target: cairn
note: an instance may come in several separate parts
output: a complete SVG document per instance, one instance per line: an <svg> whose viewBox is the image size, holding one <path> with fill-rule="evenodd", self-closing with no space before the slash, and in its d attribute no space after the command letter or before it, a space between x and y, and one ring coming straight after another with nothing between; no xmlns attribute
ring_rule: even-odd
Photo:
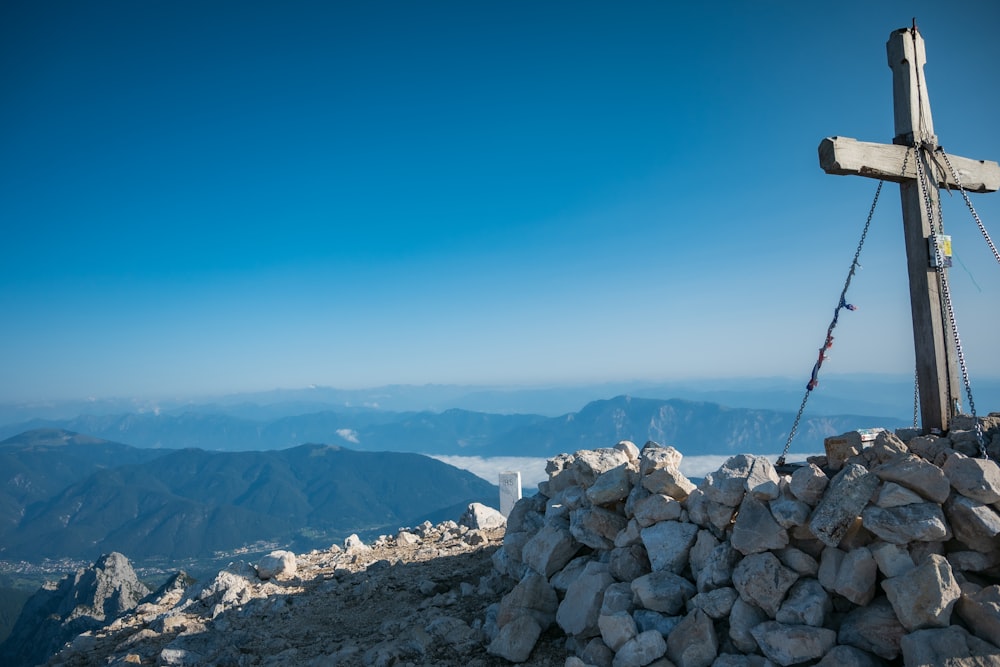
<svg viewBox="0 0 1000 667"><path fill-rule="evenodd" d="M571 656L565 667L726 667L766 665L871 666L902 660L903 665L1000 665L1000 468L993 460L976 457L974 422L959 422L947 438L884 431L867 443L857 434L844 434L826 454L781 475L766 457L738 454L696 486L680 472L681 452L649 441L640 451L632 442L553 457L537 495L520 499L509 516L503 546L493 555L494 569L518 582L490 612L488 652L514 662L525 662L542 633L562 630ZM1000 448L1000 413L979 420L994 460Z"/></svg>

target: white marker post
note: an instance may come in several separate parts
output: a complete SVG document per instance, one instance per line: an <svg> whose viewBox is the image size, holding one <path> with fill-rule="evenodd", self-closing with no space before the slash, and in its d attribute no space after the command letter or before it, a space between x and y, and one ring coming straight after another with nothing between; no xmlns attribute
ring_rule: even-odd
<svg viewBox="0 0 1000 667"><path fill-rule="evenodd" d="M500 500L500 512L506 517L508 517L515 504L522 498L521 481L521 476L520 472L501 472L499 476Z"/></svg>

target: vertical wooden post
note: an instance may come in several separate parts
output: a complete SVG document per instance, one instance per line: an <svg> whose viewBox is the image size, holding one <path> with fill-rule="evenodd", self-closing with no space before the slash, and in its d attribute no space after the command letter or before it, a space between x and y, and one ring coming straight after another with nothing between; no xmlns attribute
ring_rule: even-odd
<svg viewBox="0 0 1000 667"><path fill-rule="evenodd" d="M900 184L900 190L909 282L917 378L919 383L921 421L924 429L946 432L958 406L959 386L954 342L950 328L944 325L937 271L931 265L932 252L929 247L932 225L928 210L938 211L938 197L936 167L925 150L918 150L915 159L921 160L925 172L929 177L922 187L918 180L908 180ZM911 29L901 29L894 32L887 43L889 65L893 72L895 134L894 143L910 146L915 144L932 152L937 143L930 111L929 99L923 68L926 59L923 40L915 26Z"/></svg>

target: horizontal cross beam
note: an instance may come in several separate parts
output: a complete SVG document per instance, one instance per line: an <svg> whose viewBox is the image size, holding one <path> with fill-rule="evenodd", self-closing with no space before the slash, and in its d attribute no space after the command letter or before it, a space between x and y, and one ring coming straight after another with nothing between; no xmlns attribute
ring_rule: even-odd
<svg viewBox="0 0 1000 667"><path fill-rule="evenodd" d="M818 147L820 166L827 174L844 175L858 175L900 183L916 180L917 176L916 160L912 156L907 162L906 153L911 150L908 146L857 141L853 138L833 136L823 139ZM1000 164L993 161L971 159L948 154L948 158L958 175L962 188L974 192L994 192L1000 190ZM944 160L940 158L932 168L938 186L951 189L959 186ZM905 160L906 170L902 169Z"/></svg>

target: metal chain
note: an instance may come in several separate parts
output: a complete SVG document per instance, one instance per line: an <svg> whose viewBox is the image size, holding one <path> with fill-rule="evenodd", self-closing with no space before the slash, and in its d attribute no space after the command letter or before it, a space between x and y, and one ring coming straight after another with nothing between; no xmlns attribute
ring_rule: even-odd
<svg viewBox="0 0 1000 667"><path fill-rule="evenodd" d="M913 414L913 427L918 428L918 418L919 396L919 375L915 366L914 383L914 391Z"/></svg>
<svg viewBox="0 0 1000 667"><path fill-rule="evenodd" d="M977 213L970 199L966 190L961 183L959 176L957 172L951 163L946 152L940 146L938 149L948 167L955 182L981 233L984 237L998 263L1000 263L1000 255L989 234Z"/></svg>
<svg viewBox="0 0 1000 667"><path fill-rule="evenodd" d="M776 466L783 466L800 422L810 393L818 384L818 372L825 358L825 352L832 346L833 338L832 333L837 324L840 310L846 306L853 311L853 307L846 303L846 295L855 272L860 265L858 261L870 227L880 195L884 181L880 179L855 253L832 320L828 328L826 337L823 345L819 350L819 356L812 372L811 377L782 452L776 462ZM909 158L908 150L901 172L905 173L906 164Z"/></svg>
<svg viewBox="0 0 1000 667"><path fill-rule="evenodd" d="M939 231L943 234L943 226L940 205L940 200L936 226L933 207L930 199L929 190L930 185L925 174L922 161L919 155L916 161L918 176L918 182L924 201L931 229L930 236L935 256L935 271L938 281L943 303L955 345L963 381L970 407L970 413L973 419L974 427L981 458L987 458L984 438L981 425L976 414L967 367L961 342L940 246L938 241ZM960 183L956 180L962 190Z"/></svg>

